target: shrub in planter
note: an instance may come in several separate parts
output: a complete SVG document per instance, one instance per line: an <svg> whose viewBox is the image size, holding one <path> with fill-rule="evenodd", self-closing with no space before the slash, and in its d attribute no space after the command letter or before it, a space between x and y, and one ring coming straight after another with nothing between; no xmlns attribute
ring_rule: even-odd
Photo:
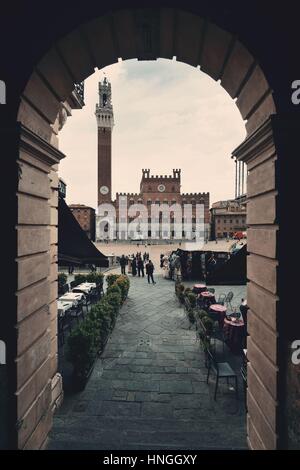
<svg viewBox="0 0 300 470"><path fill-rule="evenodd" d="M109 333L111 326L112 321L112 317L110 313L103 302L104 297L101 302L99 302L92 307L90 312L89 315L92 319L96 321L99 326L100 333L101 339L109 334Z"/></svg>
<svg viewBox="0 0 300 470"><path fill-rule="evenodd" d="M99 273L95 272L96 273L90 273L87 275L86 276L86 281L89 282L96 283L97 286L99 286L103 285L104 276L103 273Z"/></svg>
<svg viewBox="0 0 300 470"><path fill-rule="evenodd" d="M130 283L129 278L125 275L120 275L117 279L115 283L120 289L121 290L121 294L122 302L123 302L126 300L128 293L130 285Z"/></svg>
<svg viewBox="0 0 300 470"><path fill-rule="evenodd" d="M111 324L112 323L115 321L116 315L115 309L113 305L110 304L109 300L106 295L99 304L101 304L101 308L104 316L108 316L111 320Z"/></svg>
<svg viewBox="0 0 300 470"><path fill-rule="evenodd" d="M73 379L75 388L80 389L84 388L86 382L92 367L97 351L95 345L95 334L91 328L91 324L90 326L80 324L70 334L68 341L67 359L73 364Z"/></svg>
<svg viewBox="0 0 300 470"><path fill-rule="evenodd" d="M59 273L58 276L58 287L61 288L66 284L67 280L67 275L64 273Z"/></svg>
<svg viewBox="0 0 300 470"><path fill-rule="evenodd" d="M187 313L188 317L189 320L191 324L194 324L195 322L195 318L194 314L193 309L189 309Z"/></svg>
<svg viewBox="0 0 300 470"><path fill-rule="evenodd" d="M184 288L185 289L183 284L179 283L176 285L175 286L175 292L178 298L179 298L180 294L182 294L184 292Z"/></svg>
<svg viewBox="0 0 300 470"><path fill-rule="evenodd" d="M119 312L120 307L122 302L121 298L121 294L117 292L109 292L105 297L105 298L114 309L115 311L115 316L117 316Z"/></svg>
<svg viewBox="0 0 300 470"><path fill-rule="evenodd" d="M183 304L184 304L185 298L184 292L182 291L183 292L179 292L178 297L180 303Z"/></svg>
<svg viewBox="0 0 300 470"><path fill-rule="evenodd" d="M109 274L111 275L107 275L106 278L107 286L109 287L113 285L116 281L120 275L116 274Z"/></svg>
<svg viewBox="0 0 300 470"><path fill-rule="evenodd" d="M196 320L198 317L201 321L204 317L207 317L208 316L206 311L201 309L196 309L195 314L194 313Z"/></svg>
<svg viewBox="0 0 300 470"><path fill-rule="evenodd" d="M107 294L115 293L119 295L122 300L122 293L121 289L117 283L115 281L115 283L108 287L106 291L106 295Z"/></svg>
<svg viewBox="0 0 300 470"><path fill-rule="evenodd" d="M76 284L76 286L82 283L86 282L86 280L87 276L83 274L76 274L74 280L74 287Z"/></svg>
<svg viewBox="0 0 300 470"><path fill-rule="evenodd" d="M197 296L193 293L189 291L188 292L187 294L185 290L185 292L192 308L195 308L196 306L196 304Z"/></svg>

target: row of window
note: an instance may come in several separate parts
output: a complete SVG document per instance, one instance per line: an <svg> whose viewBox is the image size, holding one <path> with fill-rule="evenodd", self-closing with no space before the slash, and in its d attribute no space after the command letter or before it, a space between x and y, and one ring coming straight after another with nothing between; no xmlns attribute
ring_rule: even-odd
<svg viewBox="0 0 300 470"><path fill-rule="evenodd" d="M246 223L246 218L242 218L244 219L235 219L235 223ZM222 219L224 220L218 219L217 222L218 224L222 223L220 222L227 223L227 220L228 219ZM228 222L231 223L233 223L233 221L231 218Z"/></svg>

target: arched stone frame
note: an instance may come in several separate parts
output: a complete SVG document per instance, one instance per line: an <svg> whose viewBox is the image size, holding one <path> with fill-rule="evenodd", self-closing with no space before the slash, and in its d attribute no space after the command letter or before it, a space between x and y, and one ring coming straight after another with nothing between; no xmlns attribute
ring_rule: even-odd
<svg viewBox="0 0 300 470"><path fill-rule="evenodd" d="M21 169L18 192L19 203L18 228L18 326L17 388L18 448L40 448L44 443L51 425L52 412L61 395L61 383L56 371L57 213L58 178L56 172L58 163L63 156L58 149L58 133L71 109L80 107L73 95L74 83L82 81L94 72L95 67L101 68L122 59L154 60L159 57L179 60L193 66L200 65L202 70L220 83L236 102L242 117L246 121L247 138L233 153L239 159L248 163L248 220L249 230L248 249L250 253L248 264L248 300L251 311L249 323L250 338L249 343L248 440L250 448L277 448L279 437L279 370L277 320L279 300L277 279L278 263L277 183L276 179L277 163L276 150L273 138L273 116L276 112L271 90L260 66L236 37L204 19L183 11L164 8L149 10L120 10L84 25L56 43L37 65L22 95L18 118L21 124L19 165ZM34 363L30 358L34 351L42 363ZM34 332L29 338L28 330Z"/></svg>

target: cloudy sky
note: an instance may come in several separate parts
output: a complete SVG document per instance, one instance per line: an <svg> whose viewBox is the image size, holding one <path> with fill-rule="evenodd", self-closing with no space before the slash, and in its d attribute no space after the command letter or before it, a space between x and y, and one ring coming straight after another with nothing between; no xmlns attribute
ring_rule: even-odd
<svg viewBox="0 0 300 470"><path fill-rule="evenodd" d="M96 207L97 195L97 131L95 113L95 105L98 100L98 81L104 77L103 70L111 83L115 125L113 132L112 155L112 185L113 195L117 192L139 192L139 185L143 168L150 168L152 174L171 174L173 168L182 168L182 192L210 192L210 204L221 199L234 198L234 164L230 156L232 151L245 137L245 127L235 103L220 85L198 69L179 62L162 59L149 62L139 62L135 60L120 62L95 73L85 81L85 107L81 110L75 110L60 134L60 150L66 154L66 158L61 162L59 172L67 184L67 203L81 203Z"/></svg>

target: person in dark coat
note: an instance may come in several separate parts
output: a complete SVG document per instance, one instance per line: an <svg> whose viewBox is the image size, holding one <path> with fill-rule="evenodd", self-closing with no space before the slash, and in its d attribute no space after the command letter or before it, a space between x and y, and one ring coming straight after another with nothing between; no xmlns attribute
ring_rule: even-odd
<svg viewBox="0 0 300 470"><path fill-rule="evenodd" d="M143 260L141 256L139 256L137 260L137 264L138 274L139 278L142 274L142 277L144 277L144 264Z"/></svg>
<svg viewBox="0 0 300 470"><path fill-rule="evenodd" d="M161 254L160 257L160 268L164 267L163 266L163 262L164 254Z"/></svg>
<svg viewBox="0 0 300 470"><path fill-rule="evenodd" d="M154 285L156 282L154 281L153 274L154 270L154 266L151 260L150 259L146 265L146 272L148 279L148 283L150 283L150 279Z"/></svg>
<svg viewBox="0 0 300 470"><path fill-rule="evenodd" d="M124 255L125 254L123 254L120 259L121 273L122 274L126 274L126 267L127 261Z"/></svg>
<svg viewBox="0 0 300 470"><path fill-rule="evenodd" d="M136 276L137 272L137 262L135 257L133 257L132 262L132 276Z"/></svg>

